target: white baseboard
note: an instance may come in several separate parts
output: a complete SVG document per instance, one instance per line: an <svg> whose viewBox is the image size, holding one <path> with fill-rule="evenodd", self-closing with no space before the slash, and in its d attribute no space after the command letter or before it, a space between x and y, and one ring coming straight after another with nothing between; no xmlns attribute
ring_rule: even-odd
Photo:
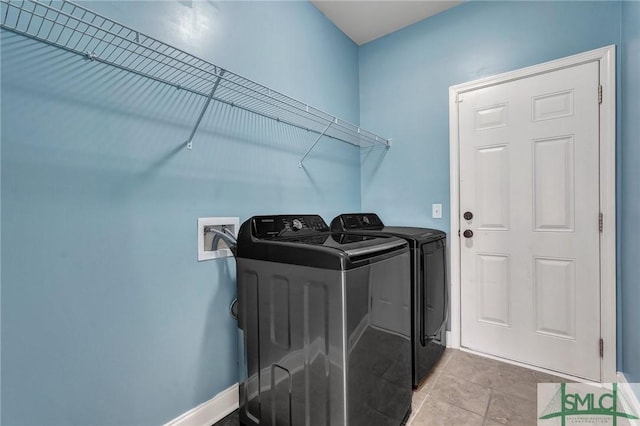
<svg viewBox="0 0 640 426"><path fill-rule="evenodd" d="M164 426L210 426L234 411L239 406L238 385L237 383L218 394L210 400L205 402L174 419L165 424Z"/></svg>
<svg viewBox="0 0 640 426"><path fill-rule="evenodd" d="M618 391L623 394L622 403L625 407L625 411L632 413L639 417L640 414L640 396L635 393L629 384L627 380L625 375L621 372L617 372ZM631 425L636 425L640 424L639 420L631 420Z"/></svg>

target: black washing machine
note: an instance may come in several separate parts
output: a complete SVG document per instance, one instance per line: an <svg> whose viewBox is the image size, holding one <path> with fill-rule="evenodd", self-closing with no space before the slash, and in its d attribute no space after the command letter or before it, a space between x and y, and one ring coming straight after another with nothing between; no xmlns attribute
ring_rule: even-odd
<svg viewBox="0 0 640 426"><path fill-rule="evenodd" d="M240 421L242 425L337 426L397 426L405 423L411 410L411 393L410 252L406 240L395 237L333 233L321 217L314 215L254 216L241 225L237 240L238 323L243 349L240 355Z"/></svg>
<svg viewBox="0 0 640 426"><path fill-rule="evenodd" d="M353 214L341 214L331 221L331 230L335 232L357 232L363 235L387 236L391 235L403 238L409 243L411 254L411 279L412 311L411 315L412 341L412 386L417 389L441 357L446 347L446 325L448 318L448 296L446 272L446 234L438 230L426 228L385 226L379 217L372 213L357 213Z"/></svg>

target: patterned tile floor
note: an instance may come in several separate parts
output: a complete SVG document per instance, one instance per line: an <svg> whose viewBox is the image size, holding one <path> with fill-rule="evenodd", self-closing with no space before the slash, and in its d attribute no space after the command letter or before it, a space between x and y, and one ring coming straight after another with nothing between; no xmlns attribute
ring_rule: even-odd
<svg viewBox="0 0 640 426"><path fill-rule="evenodd" d="M537 383L566 381L561 378L482 357L457 350L447 349L440 361L419 389L413 393L412 414L407 426L495 426L508 425L521 426L536 425L536 409ZM239 426L237 411L213 426Z"/></svg>

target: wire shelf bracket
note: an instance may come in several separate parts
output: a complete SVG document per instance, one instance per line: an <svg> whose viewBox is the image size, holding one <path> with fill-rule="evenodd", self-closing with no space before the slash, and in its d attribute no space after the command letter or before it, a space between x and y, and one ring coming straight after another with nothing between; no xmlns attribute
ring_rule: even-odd
<svg viewBox="0 0 640 426"><path fill-rule="evenodd" d="M215 83L203 107L192 131L189 137L186 142L187 149L191 150L193 145L192 144L193 138L210 103L215 93L215 92L219 85L221 79L224 74L225 70L221 70L220 74Z"/></svg>
<svg viewBox="0 0 640 426"><path fill-rule="evenodd" d="M299 162L299 166L323 136L342 141L359 147L390 146L390 139L384 138L300 101L248 79L120 23L67 0L0 0L0 28L19 34L82 56L92 62L100 62L204 97L206 101L186 144L188 149L192 147L193 138L212 99L213 100L301 129L320 135Z"/></svg>
<svg viewBox="0 0 640 426"><path fill-rule="evenodd" d="M301 168L303 167L303 162L308 155L315 147L323 136L324 136L331 126L338 119L334 119L334 121L331 121L325 128L318 136L312 145L305 153L301 159L299 160L298 167Z"/></svg>

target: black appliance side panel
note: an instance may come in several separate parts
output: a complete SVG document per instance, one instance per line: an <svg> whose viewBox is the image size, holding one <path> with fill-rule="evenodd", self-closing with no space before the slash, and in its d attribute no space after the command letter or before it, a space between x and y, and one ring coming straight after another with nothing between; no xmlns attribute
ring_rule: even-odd
<svg viewBox="0 0 640 426"><path fill-rule="evenodd" d="M388 259L346 272L347 351L348 357L347 369L348 397L348 426L390 426L400 425L411 406L411 336L410 313L410 266L409 251Z"/></svg>
<svg viewBox="0 0 640 426"><path fill-rule="evenodd" d="M433 338L441 328L446 318L447 303L446 272L446 257L444 240L438 240L422 246L423 250L424 262L423 279L426 285L425 299L426 315L426 326L424 330L425 338Z"/></svg>
<svg viewBox="0 0 640 426"><path fill-rule="evenodd" d="M417 259L418 263L417 278L414 289L417 299L417 310L415 314L416 331L413 337L413 387L417 389L440 359L446 347L446 332L445 327L447 318L448 306L446 270L446 253L445 238L423 244L419 247Z"/></svg>
<svg viewBox="0 0 640 426"><path fill-rule="evenodd" d="M259 424L261 416L260 385L259 373L260 369L259 336L260 331L257 313L259 304L258 293L259 278L257 273L253 270L242 270L238 267L238 272L242 277L242 285L238 285L237 291L238 299L238 321L239 331L244 344L239 349L242 353L241 359L245 360L245 365L239 365L240 375L239 397L240 415L249 424Z"/></svg>

